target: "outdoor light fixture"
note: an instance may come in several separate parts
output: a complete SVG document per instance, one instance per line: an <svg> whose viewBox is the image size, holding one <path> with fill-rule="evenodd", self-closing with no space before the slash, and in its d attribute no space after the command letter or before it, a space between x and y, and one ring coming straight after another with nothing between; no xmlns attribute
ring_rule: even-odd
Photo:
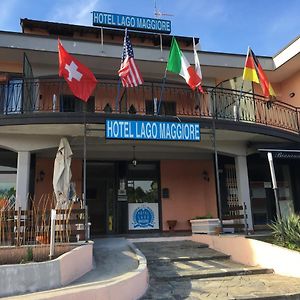
<svg viewBox="0 0 300 300"><path fill-rule="evenodd" d="M295 94L294 92L290 92L289 95L290 98L292 98L296 95Z"/></svg>
<svg viewBox="0 0 300 300"><path fill-rule="evenodd" d="M202 177L205 181L209 181L210 180L209 177L208 173L205 169L202 173Z"/></svg>
<svg viewBox="0 0 300 300"><path fill-rule="evenodd" d="M131 162L134 167L137 165L137 161L135 155L135 146L133 146L133 158Z"/></svg>
<svg viewBox="0 0 300 300"><path fill-rule="evenodd" d="M42 182L44 180L45 176L45 172L42 170L41 170L38 175L36 181L38 182Z"/></svg>

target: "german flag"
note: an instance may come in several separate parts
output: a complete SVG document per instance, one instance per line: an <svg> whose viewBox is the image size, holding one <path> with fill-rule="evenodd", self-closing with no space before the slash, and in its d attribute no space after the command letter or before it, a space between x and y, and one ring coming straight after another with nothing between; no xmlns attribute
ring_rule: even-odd
<svg viewBox="0 0 300 300"><path fill-rule="evenodd" d="M276 95L273 89L258 60L252 50L249 48L246 59L245 64L243 75L243 80L253 81L251 82L259 83L262 89L264 97L268 98L275 97L276 97Z"/></svg>

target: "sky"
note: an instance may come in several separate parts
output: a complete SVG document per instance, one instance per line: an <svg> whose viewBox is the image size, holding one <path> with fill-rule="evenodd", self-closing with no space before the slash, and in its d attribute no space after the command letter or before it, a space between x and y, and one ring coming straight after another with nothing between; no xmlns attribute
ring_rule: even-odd
<svg viewBox="0 0 300 300"><path fill-rule="evenodd" d="M156 6L161 12L174 15L162 17L172 21L172 34L182 36L192 36L200 38L200 49L206 51L246 54L249 45L258 56L273 56L299 35L299 24L300 0L254 0L250 1L242 0L156 0ZM0 30L20 32L20 18L27 18L31 19L92 26L92 11L97 11L147 17L154 17L155 0L59 0L41 0L37 1L29 0L0 0Z"/></svg>

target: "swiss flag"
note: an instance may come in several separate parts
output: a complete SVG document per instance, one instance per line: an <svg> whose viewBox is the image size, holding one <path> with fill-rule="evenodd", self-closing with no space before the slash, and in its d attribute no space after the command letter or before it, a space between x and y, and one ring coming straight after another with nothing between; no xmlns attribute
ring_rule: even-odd
<svg viewBox="0 0 300 300"><path fill-rule="evenodd" d="M86 66L82 64L75 58L68 53L63 47L59 39L58 42L59 66L59 76L64 78L68 84L70 89L75 96L83 101L87 102L90 96L95 88L97 81L94 75Z"/></svg>

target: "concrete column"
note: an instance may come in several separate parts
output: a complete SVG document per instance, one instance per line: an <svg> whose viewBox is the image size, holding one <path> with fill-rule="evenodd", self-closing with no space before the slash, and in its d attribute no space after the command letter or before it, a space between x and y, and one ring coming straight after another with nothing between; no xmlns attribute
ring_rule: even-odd
<svg viewBox="0 0 300 300"><path fill-rule="evenodd" d="M249 182L248 174L247 161L246 156L236 156L235 159L236 174L238 191L238 195L240 203L241 204L245 203L246 204L246 208L247 220L248 228L250 231L254 229L253 228L252 214L250 197Z"/></svg>
<svg viewBox="0 0 300 300"><path fill-rule="evenodd" d="M27 209L28 201L29 186L30 166L30 152L26 151L18 152L17 168L16 189L16 203L15 208L21 207L23 209Z"/></svg>

